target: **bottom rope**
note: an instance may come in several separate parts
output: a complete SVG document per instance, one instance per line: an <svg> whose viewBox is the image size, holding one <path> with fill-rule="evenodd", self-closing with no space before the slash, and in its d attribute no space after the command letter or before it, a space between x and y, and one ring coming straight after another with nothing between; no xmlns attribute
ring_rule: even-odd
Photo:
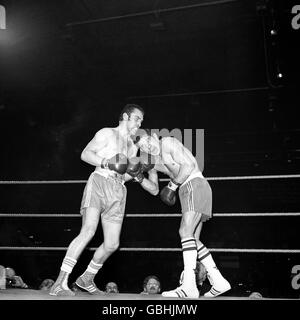
<svg viewBox="0 0 300 320"><path fill-rule="evenodd" d="M207 248L212 252L221 252L244 253L300 253L300 249L251 249L229 248ZM36 251L64 251L68 249L67 247L36 247L2 246L0 250L13 250ZM122 251L147 252L153 251L154 252L180 252L183 250L180 248L136 248L121 248L118 250ZM98 248L93 247L89 247L85 249L93 251Z"/></svg>

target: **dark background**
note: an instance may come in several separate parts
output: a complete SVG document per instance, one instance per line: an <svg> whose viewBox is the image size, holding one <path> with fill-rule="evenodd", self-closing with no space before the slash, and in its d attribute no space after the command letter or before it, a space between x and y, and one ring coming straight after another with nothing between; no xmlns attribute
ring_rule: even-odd
<svg viewBox="0 0 300 320"><path fill-rule="evenodd" d="M100 1L96 0L52 1L0 1L7 11L7 30L0 30L0 106L1 180L86 180L93 168L80 160L80 153L96 131L105 126L117 126L120 109L128 102L140 104L146 111L143 127L158 128L205 129L204 175L208 177L279 174L299 174L300 129L298 113L299 103L299 45L300 31L291 27L293 1L234 0L217 3L210 0L162 0ZM247 295L249 291L259 291L270 297L299 297L299 291L291 288L291 270L294 264L300 264L299 254L244 253L240 254L214 252L214 257L223 273L233 285L232 295ZM236 217L230 218L216 217L205 224L202 240L210 248L266 248L299 249L299 217ZM213 212L299 212L299 179L268 179L244 181L211 181L214 197ZM109 259L96 279L101 288L108 280L116 280L122 292L141 292L143 277L153 273L160 276L164 290L176 285L182 266L181 252L162 253L118 251ZM13 184L0 184L0 213L55 213L78 214L84 184L25 185ZM79 231L81 218L28 218L0 217L0 245L5 246L37 246L66 247ZM149 218L145 219L128 217L124 223L121 247L168 247L179 248L178 218ZM15 268L33 287L45 278L56 278L65 251L34 251L0 250L0 263ZM134 184L128 183L127 213L146 213L179 212L179 205L169 208ZM86 249L74 271L74 278L84 270L93 253ZM101 229L89 245L96 248L101 242Z"/></svg>

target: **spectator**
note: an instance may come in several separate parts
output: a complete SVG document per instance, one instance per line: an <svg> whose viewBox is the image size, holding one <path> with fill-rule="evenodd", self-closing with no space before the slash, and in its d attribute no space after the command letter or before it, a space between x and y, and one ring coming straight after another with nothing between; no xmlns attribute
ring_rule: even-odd
<svg viewBox="0 0 300 320"><path fill-rule="evenodd" d="M195 272L196 276L196 283L201 297L206 292L209 290L210 286L206 281L207 277L207 271L204 265L199 261L197 261L196 266ZM183 282L183 279L184 273L183 270L180 276L179 284L180 286Z"/></svg>
<svg viewBox="0 0 300 320"><path fill-rule="evenodd" d="M150 275L145 278L143 282L143 292L142 290L141 294L159 294L161 291L161 284L159 278L154 275Z"/></svg>
<svg viewBox="0 0 300 320"><path fill-rule="evenodd" d="M39 275L40 271L44 265L42 263L40 266L40 255L34 255L30 254L25 250L18 251L12 250L9 250L1 252L1 258L8 263L22 270L22 277L30 287L38 288L43 279ZM0 228L0 245L3 246L13 245L14 246L26 247L35 246L36 244L29 232L16 222L11 220L7 220L1 221Z"/></svg>
<svg viewBox="0 0 300 320"><path fill-rule="evenodd" d="M108 293L119 293L118 285L114 282L108 282L105 287L105 292Z"/></svg>
<svg viewBox="0 0 300 320"><path fill-rule="evenodd" d="M28 287L28 286L23 280L20 276L18 276L13 268L7 267L6 269L5 267L6 277L6 287L9 288L22 288L27 289Z"/></svg>
<svg viewBox="0 0 300 320"><path fill-rule="evenodd" d="M50 289L54 283L54 280L52 279L44 279L40 285L39 288L39 290L46 290L44 291L50 290Z"/></svg>
<svg viewBox="0 0 300 320"><path fill-rule="evenodd" d="M249 298L254 299L262 299L263 297L261 293L257 292L252 292L249 296Z"/></svg>
<svg viewBox="0 0 300 320"><path fill-rule="evenodd" d="M71 291L76 292L81 292L82 291L76 284L76 282L72 282L70 286Z"/></svg>

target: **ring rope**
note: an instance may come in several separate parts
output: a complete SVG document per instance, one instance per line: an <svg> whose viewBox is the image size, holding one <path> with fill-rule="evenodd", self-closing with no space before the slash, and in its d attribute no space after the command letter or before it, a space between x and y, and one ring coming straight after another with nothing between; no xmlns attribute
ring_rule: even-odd
<svg viewBox="0 0 300 320"><path fill-rule="evenodd" d="M220 177L208 177L205 179L214 181L227 180L245 180L264 179L277 179L296 178L300 178L300 174L292 174L288 175L266 175L248 176L238 176ZM168 181L171 179L160 179L160 181Z"/></svg>
<svg viewBox="0 0 300 320"><path fill-rule="evenodd" d="M261 216L265 217L286 216L300 216L300 212L287 212L277 213L272 213L216 213L212 215L215 217L257 217ZM58 217L77 218L82 216L79 213L77 214L40 214L20 213L0 213L0 217L34 217L51 218ZM157 214L153 213L154 214L127 214L126 217L142 218L147 217L182 217L182 214L178 213L161 213Z"/></svg>
<svg viewBox="0 0 300 320"><path fill-rule="evenodd" d="M236 252L243 253L300 253L300 249L250 249L228 248L207 248L213 252L227 252L238 253ZM25 247L15 246L17 247L9 246L0 247L0 250L10 250L43 251L64 251L68 249L67 247ZM156 252L181 252L183 248L137 248L131 247L133 248L120 248L119 251L130 251L147 252L151 251ZM96 247L89 247L85 249L87 250L93 251L97 249Z"/></svg>
<svg viewBox="0 0 300 320"><path fill-rule="evenodd" d="M292 174L288 175L268 175L246 176L240 176L218 177L208 177L205 179L210 180L216 181L225 180L243 180L264 179L279 179L296 178L300 178L300 174ZM0 184L80 184L85 183L88 181L86 180L30 180L26 181L16 180L0 180ZM168 181L171 179L166 178L162 178L158 180L161 181Z"/></svg>
<svg viewBox="0 0 300 320"><path fill-rule="evenodd" d="M86 180L30 180L26 181L16 180L8 181L4 180L0 180L0 184L80 184L85 183L88 181Z"/></svg>

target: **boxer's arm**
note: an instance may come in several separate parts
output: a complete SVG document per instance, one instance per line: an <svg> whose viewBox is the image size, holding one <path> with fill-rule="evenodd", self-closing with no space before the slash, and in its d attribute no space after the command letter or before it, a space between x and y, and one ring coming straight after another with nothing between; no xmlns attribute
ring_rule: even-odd
<svg viewBox="0 0 300 320"><path fill-rule="evenodd" d="M159 190L158 181L158 177L157 172L155 169L151 169L153 170L148 171L148 178L144 177L143 181L140 184L142 187L144 189L150 193L155 196L158 195Z"/></svg>
<svg viewBox="0 0 300 320"><path fill-rule="evenodd" d="M128 143L129 144L128 148L128 152L127 157L129 158L136 157L136 156L138 152L138 148L134 143L131 138Z"/></svg>
<svg viewBox="0 0 300 320"><path fill-rule="evenodd" d="M157 171L153 169L148 172L148 178L144 177L141 183L140 183L143 188L144 189L150 193L155 196L156 195L159 193L159 188ZM133 177L127 173L126 172L124 176L125 182L126 182L133 179Z"/></svg>
<svg viewBox="0 0 300 320"><path fill-rule="evenodd" d="M127 173L125 173L124 178L125 182L129 181L133 179L133 177Z"/></svg>
<svg viewBox="0 0 300 320"><path fill-rule="evenodd" d="M110 129L106 128L104 128L97 132L93 138L87 145L84 149L81 154L81 160L90 164L94 166L101 166L102 162L104 158L97 155L97 151L98 152L106 146L113 133Z"/></svg>
<svg viewBox="0 0 300 320"><path fill-rule="evenodd" d="M143 181L140 183L143 188L151 194L155 196L159 193L158 175L156 170L155 169L151 169L153 170L148 171L148 178L144 177Z"/></svg>
<svg viewBox="0 0 300 320"><path fill-rule="evenodd" d="M129 159L133 157L136 157L138 151L138 147L133 143L133 140L129 148L128 153L128 157ZM129 181L133 179L133 177L127 173L126 172L124 176L125 182Z"/></svg>

